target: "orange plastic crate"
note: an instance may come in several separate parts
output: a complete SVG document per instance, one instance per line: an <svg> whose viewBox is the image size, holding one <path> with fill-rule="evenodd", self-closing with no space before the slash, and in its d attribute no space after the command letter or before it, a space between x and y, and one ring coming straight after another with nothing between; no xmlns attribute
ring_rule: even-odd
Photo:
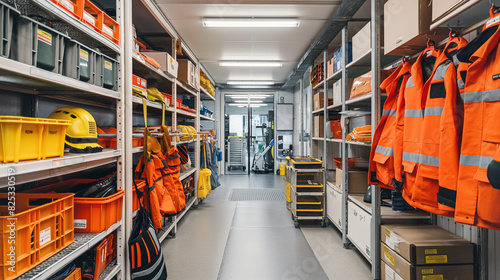
<svg viewBox="0 0 500 280"><path fill-rule="evenodd" d="M0 206L0 224L1 236L0 241L1 245L0 264L0 279L10 280L16 278L52 256L67 246L74 242L74 194L64 194L50 193L46 194L36 193L16 193L15 198L15 215L10 215L9 205L4 205ZM12 266L9 262L12 258L15 262L15 273L8 269ZM15 256L9 257L11 246L15 246ZM7 199L9 194L0 194L0 199ZM9 236L15 236L15 244L9 241ZM15 228L8 227L15 222Z"/></svg>
<svg viewBox="0 0 500 280"><path fill-rule="evenodd" d="M87 0L84 0L83 5L82 17L81 21L91 27L95 30L100 33L102 32L102 28L103 18L104 13L96 6L91 2Z"/></svg>
<svg viewBox="0 0 500 280"><path fill-rule="evenodd" d="M102 33L103 35L115 43L115 44L119 44L119 41L120 37L119 38L120 29L119 24L109 16L107 14L103 13Z"/></svg>
<svg viewBox="0 0 500 280"><path fill-rule="evenodd" d="M75 232L84 233L99 233L108 229L122 219L122 212L123 198L125 194L124 190L120 189L116 194L105 198L79 198L75 199Z"/></svg>
<svg viewBox="0 0 500 280"><path fill-rule="evenodd" d="M101 274L105 269L111 262L112 260L116 258L116 237L114 232L102 240L100 244L96 248L96 262L95 266L94 279L98 279Z"/></svg>
<svg viewBox="0 0 500 280"><path fill-rule="evenodd" d="M65 280L81 280L81 268L77 267L69 276L64 279Z"/></svg>
<svg viewBox="0 0 500 280"><path fill-rule="evenodd" d="M161 94L163 94L165 98L165 103L166 101L169 105L173 105L173 99L172 95L164 93Z"/></svg>
<svg viewBox="0 0 500 280"><path fill-rule="evenodd" d="M60 7L71 15L79 20L83 19L82 18L83 2L83 0L51 0Z"/></svg>

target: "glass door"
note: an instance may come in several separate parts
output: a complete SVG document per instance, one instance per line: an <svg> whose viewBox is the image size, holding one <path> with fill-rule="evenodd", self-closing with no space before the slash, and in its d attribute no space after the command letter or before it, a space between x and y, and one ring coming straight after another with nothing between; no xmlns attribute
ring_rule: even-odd
<svg viewBox="0 0 500 280"><path fill-rule="evenodd" d="M244 174L256 173L258 174L274 172L274 159L273 155L274 133L274 95L270 94L234 94L225 94L225 148L226 154L225 171L227 175L235 174L239 175Z"/></svg>

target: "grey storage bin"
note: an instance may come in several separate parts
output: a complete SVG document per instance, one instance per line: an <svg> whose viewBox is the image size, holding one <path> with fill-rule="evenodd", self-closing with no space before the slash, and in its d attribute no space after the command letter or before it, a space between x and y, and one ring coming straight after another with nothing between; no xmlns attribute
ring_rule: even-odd
<svg viewBox="0 0 500 280"><path fill-rule="evenodd" d="M96 55L96 79L94 79L94 84L99 86L113 90L116 90L118 85L118 68L119 66L118 61L105 55L101 53Z"/></svg>
<svg viewBox="0 0 500 280"><path fill-rule="evenodd" d="M94 83L94 80L96 68L96 51L74 40L68 41L65 46L63 69L63 75L76 79L90 83Z"/></svg>
<svg viewBox="0 0 500 280"><path fill-rule="evenodd" d="M20 16L15 19L15 24L13 30L13 37L11 53L11 58L20 62L26 63L43 69L57 73L62 74L62 66L64 54L64 50L65 42L70 40L69 37L51 28L28 17Z"/></svg>
<svg viewBox="0 0 500 280"><path fill-rule="evenodd" d="M13 7L1 1L0 2L0 37L1 41L0 48L0 56L9 57L11 48L12 40L12 35L14 23L14 18L20 15L19 11Z"/></svg>

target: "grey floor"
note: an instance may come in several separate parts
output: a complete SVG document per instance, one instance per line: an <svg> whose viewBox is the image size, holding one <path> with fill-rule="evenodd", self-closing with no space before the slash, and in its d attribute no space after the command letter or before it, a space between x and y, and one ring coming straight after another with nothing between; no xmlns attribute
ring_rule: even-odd
<svg viewBox="0 0 500 280"><path fill-rule="evenodd" d="M285 202L274 197L257 201L230 201L233 189L246 189L254 192L271 187L274 194L285 188L283 177L269 174L267 175L229 175L221 177L221 187L215 190L195 209L189 211L181 222L175 239L167 239L162 245L165 256L170 280L227 279L247 280L288 279L292 280L353 279L358 280L371 279L370 267L366 260L354 249L346 250L342 248L340 233L334 227L322 228L317 224L301 225L300 229L294 228L290 213L285 206ZM243 195L237 199L244 199Z"/></svg>

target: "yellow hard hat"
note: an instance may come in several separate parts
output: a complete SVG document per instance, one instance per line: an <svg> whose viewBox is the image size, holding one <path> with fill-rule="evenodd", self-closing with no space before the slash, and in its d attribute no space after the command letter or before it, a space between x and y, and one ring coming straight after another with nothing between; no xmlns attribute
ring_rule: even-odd
<svg viewBox="0 0 500 280"><path fill-rule="evenodd" d="M70 152L77 153L92 153L101 152L103 148L98 143L98 137L96 123L94 117L87 111L81 108L75 107L63 107L52 112L48 118L55 119L70 120L71 124L66 131L65 144L70 147Z"/></svg>
<svg viewBox="0 0 500 280"><path fill-rule="evenodd" d="M183 134L191 134L191 132L188 126L180 125L177 126L178 131ZM192 139L192 136L190 135L184 135L186 136L177 137L178 141L187 141Z"/></svg>

